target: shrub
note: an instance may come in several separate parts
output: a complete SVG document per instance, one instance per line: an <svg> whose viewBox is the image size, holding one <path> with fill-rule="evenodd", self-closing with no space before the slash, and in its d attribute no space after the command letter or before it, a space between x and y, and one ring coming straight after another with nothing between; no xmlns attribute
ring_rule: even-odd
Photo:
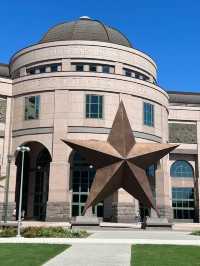
<svg viewBox="0 0 200 266"><path fill-rule="evenodd" d="M200 230L195 230L197 231L194 231L190 234L193 235L200 236Z"/></svg>
<svg viewBox="0 0 200 266"><path fill-rule="evenodd" d="M21 233L23 237L29 238L33 238L37 237L40 238L44 237L63 238L83 238L88 236L89 235L86 231L80 230L72 230L61 227L25 227L27 228L22 228ZM2 228L4 229L0 230L0 237L12 237L16 236L17 232L18 231L14 228Z"/></svg>
<svg viewBox="0 0 200 266"><path fill-rule="evenodd" d="M64 237L65 235L65 229L64 229L61 227L32 227L28 227L23 230L23 236L26 237Z"/></svg>
<svg viewBox="0 0 200 266"><path fill-rule="evenodd" d="M4 228L0 229L0 237L15 237L17 233L17 229L12 227L6 227L8 228Z"/></svg>

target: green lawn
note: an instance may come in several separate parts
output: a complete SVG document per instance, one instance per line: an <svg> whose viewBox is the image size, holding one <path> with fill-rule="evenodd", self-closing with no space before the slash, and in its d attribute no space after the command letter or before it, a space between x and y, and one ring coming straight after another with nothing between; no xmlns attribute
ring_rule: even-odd
<svg viewBox="0 0 200 266"><path fill-rule="evenodd" d="M132 251L131 266L200 266L200 247L194 246L185 246L165 245L133 245L132 247Z"/></svg>
<svg viewBox="0 0 200 266"><path fill-rule="evenodd" d="M70 246L65 245L61 245L57 244L58 245L50 244L0 244L0 265L3 266L34 266L38 266L49 260L51 258L55 256Z"/></svg>

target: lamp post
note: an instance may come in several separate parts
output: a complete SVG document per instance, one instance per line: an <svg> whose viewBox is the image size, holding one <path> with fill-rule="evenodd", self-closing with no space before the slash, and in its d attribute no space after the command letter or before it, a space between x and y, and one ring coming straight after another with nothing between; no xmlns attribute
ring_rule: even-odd
<svg viewBox="0 0 200 266"><path fill-rule="evenodd" d="M21 223L21 215L22 203L22 199L23 183L24 167L24 156L25 152L30 152L30 148L26 146L20 146L15 149L19 152L22 152L22 156L21 169L21 174L20 191L19 199L18 216L18 222L17 233L17 237L21 237L20 231Z"/></svg>

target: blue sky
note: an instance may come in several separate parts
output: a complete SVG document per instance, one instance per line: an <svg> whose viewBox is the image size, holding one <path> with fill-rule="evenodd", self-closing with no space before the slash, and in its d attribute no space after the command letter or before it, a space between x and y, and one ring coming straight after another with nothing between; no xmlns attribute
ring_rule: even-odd
<svg viewBox="0 0 200 266"><path fill-rule="evenodd" d="M90 0L37 0L31 1L19 0L1 1L0 32L0 62L7 63L14 52L22 48L28 46L37 42L50 27L60 22L74 20L81 16L86 15L99 20L122 31L129 39L132 43L134 47L147 53L156 61L158 68L158 81L161 87L167 90L188 91L193 91L200 92L200 69L199 65L200 59L200 1L172 0L165 1L157 0L145 0L141 1L129 0L98 0L100 1Z"/></svg>

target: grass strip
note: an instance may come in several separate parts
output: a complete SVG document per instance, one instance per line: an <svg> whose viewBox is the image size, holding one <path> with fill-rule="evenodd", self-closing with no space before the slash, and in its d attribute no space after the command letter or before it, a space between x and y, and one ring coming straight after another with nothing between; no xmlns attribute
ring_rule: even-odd
<svg viewBox="0 0 200 266"><path fill-rule="evenodd" d="M188 246L166 245L134 245L132 246L131 255L131 266L173 266L171 265L180 266L200 266L200 247L196 246Z"/></svg>

